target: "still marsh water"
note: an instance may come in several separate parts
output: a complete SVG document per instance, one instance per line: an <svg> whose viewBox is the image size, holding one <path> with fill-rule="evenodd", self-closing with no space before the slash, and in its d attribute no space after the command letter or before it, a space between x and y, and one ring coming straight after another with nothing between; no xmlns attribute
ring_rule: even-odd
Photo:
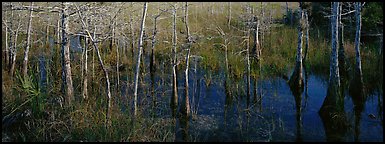
<svg viewBox="0 0 385 144"><path fill-rule="evenodd" d="M175 141L383 141L383 129L382 94L377 90L367 95L365 101L359 101L358 104L364 108L355 110L353 100L346 87L344 99L344 114L347 119L343 122L348 126L335 129L331 123L334 119L326 118L322 119L318 113L326 96L327 84L327 75L314 74L310 72L304 77L305 87L303 93L295 97L285 79L278 77L263 78L257 81L257 95L254 95L255 89L254 80L252 77L251 86L252 91L249 99L247 98L245 85L246 83L246 78L232 81L228 89L227 95L224 83L224 74L201 70L194 71L190 69L190 104L194 112L195 109L197 115L193 115L189 120L188 126L188 131L183 131L183 127L180 123L179 118L175 128ZM162 84L163 81L170 81L155 77L155 93L159 101L157 107L156 117L165 119L172 118L169 106L170 98L167 93L171 93ZM152 97L150 92L147 92L147 98L143 98L143 105L151 105ZM182 77L180 72L179 93L180 97L184 96ZM182 102L181 97L178 102ZM208 75L212 78L208 79Z"/></svg>

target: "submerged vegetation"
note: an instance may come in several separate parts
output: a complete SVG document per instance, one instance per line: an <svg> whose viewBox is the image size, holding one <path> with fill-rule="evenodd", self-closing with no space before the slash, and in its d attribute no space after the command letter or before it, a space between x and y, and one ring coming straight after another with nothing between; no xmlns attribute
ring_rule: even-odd
<svg viewBox="0 0 385 144"><path fill-rule="evenodd" d="M370 2L361 4L362 27L358 41L362 84L360 88L355 81L357 77L356 22L356 3L340 2L341 22L344 26L343 46L346 63L347 78L340 80L339 98L329 96L327 92L333 53L332 48L333 41L332 37L331 20L333 16L330 3L285 3L281 2L235 3L124 3L89 2L85 3L2 2L2 117L2 141L179 141L383 141L383 113L382 109L383 87L382 3ZM299 90L287 85L296 68L300 70L303 88ZM323 123L322 130L316 128L309 133L305 133L308 123ZM332 110L320 111L323 101L334 102ZM303 23L307 20L299 15L302 11L307 13L309 26ZM27 55L27 69L23 68L24 56ZM302 39L302 47L299 51L298 38ZM299 52L307 58L295 58ZM303 30L303 38L299 36L299 29ZM368 102L368 98L375 101L377 105ZM296 61L301 59L301 64L296 67ZM368 121L372 122L374 126L369 125ZM350 101L354 106L350 109ZM371 108L365 108L366 103ZM375 129L365 134L371 128Z"/></svg>

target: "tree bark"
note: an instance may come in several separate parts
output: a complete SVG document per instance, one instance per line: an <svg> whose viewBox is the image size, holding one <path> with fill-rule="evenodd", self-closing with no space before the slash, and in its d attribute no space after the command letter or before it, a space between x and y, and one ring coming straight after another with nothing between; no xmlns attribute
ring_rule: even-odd
<svg viewBox="0 0 385 144"><path fill-rule="evenodd" d="M353 77L358 78L357 80L362 84L363 83L362 74L361 62L360 49L360 45L361 27L361 2L356 2L355 5L356 13L355 11L356 21L356 30L355 45L356 55L355 76Z"/></svg>
<svg viewBox="0 0 385 144"><path fill-rule="evenodd" d="M134 95L134 116L137 116L138 107L137 106L137 99L138 85L138 81L140 69L140 64L142 52L143 46L142 47L143 40L142 42L144 27L145 29L145 20L147 12L147 2L145 2L144 5L143 9L143 13L141 25L140 32L138 48L139 50L137 60L136 70L135 77Z"/></svg>
<svg viewBox="0 0 385 144"><path fill-rule="evenodd" d="M303 61L305 61L307 57L309 45L309 28L310 26L308 22L308 12L306 11L304 12L305 20L306 25L305 23L306 34L305 39L306 40L305 45L305 49L303 59Z"/></svg>
<svg viewBox="0 0 385 144"><path fill-rule="evenodd" d="M12 71L10 71L12 64L12 60L14 56L13 50L14 48L12 40L13 41L12 37L13 39L13 22L12 18L14 17L14 14L12 10L11 11L11 18L10 16L11 20L9 21L8 30L10 31L9 36L9 42L8 40L9 46L9 51L8 64L7 66L10 73ZM10 1L11 8L11 10L13 6L11 2Z"/></svg>
<svg viewBox="0 0 385 144"><path fill-rule="evenodd" d="M70 106L73 98L73 88L71 71L70 58L70 44L68 36L67 38L67 33L69 30L68 16L69 14L69 6L68 8L69 3L62 3L62 19L61 23L62 27L62 53L63 63L62 65L64 66L63 71L65 78L65 82L64 80L65 85L66 99L66 105L69 106Z"/></svg>
<svg viewBox="0 0 385 144"><path fill-rule="evenodd" d="M157 27L157 18L162 14L158 14L158 15L154 17L154 24L153 35L151 45L151 54L150 71L152 84L151 87L151 93L152 93L154 108L156 104L156 98L154 88L155 82L154 75L156 70L155 63L155 55L154 53L156 41Z"/></svg>
<svg viewBox="0 0 385 144"><path fill-rule="evenodd" d="M339 111L344 109L338 108L337 107L338 105L343 99L340 98L340 79L339 75L338 56L338 27L339 3L337 2L333 2L332 7L331 27L332 29L332 47L330 65L330 69L329 82L327 91L327 95L320 110L320 112L328 111L332 110L335 111Z"/></svg>
<svg viewBox="0 0 385 144"><path fill-rule="evenodd" d="M30 47L30 38L32 26L32 16L33 12L32 8L34 4L34 2L31 2L31 8L29 16L29 19L27 33L27 43L24 54L23 65L23 75L25 79L27 77L28 65L28 55Z"/></svg>
<svg viewBox="0 0 385 144"><path fill-rule="evenodd" d="M20 19L18 19L18 25L16 29L14 41L13 47L14 45L13 52L12 63L10 71L10 76L13 77L14 75L15 67L16 63L17 51L17 43L18 37L20 26ZM20 13L19 16L20 18Z"/></svg>
<svg viewBox="0 0 385 144"><path fill-rule="evenodd" d="M107 69L106 68L103 63L103 61L101 57L100 52L95 42L95 39L93 37L95 37L95 32L94 30L94 35L92 36L91 35L87 29L86 30L86 25L84 21L83 22L83 18L79 11L78 7L76 5L78 12L78 13L82 23L83 29L85 29L85 33L86 31L88 36L91 40L93 45L95 50L96 50L99 61L100 66L101 66L104 73L104 74L106 81L106 86L107 104L106 111L105 126L106 130L108 130L109 124L110 115L111 100L110 83Z"/></svg>
<svg viewBox="0 0 385 144"><path fill-rule="evenodd" d="M229 6L228 11L228 27L230 30L231 22L231 2L228 2L228 8Z"/></svg>
<svg viewBox="0 0 385 144"><path fill-rule="evenodd" d="M299 8L300 17L300 21L298 25L298 43L296 59L296 64L293 72L289 80L289 83L290 87L294 87L297 89L302 89L303 87L303 78L302 69L303 65L302 60L302 46L303 40L304 18L304 13L302 9L302 7Z"/></svg>
<svg viewBox="0 0 385 144"><path fill-rule="evenodd" d="M342 3L340 6L339 23L340 28L339 41L338 59L339 63L339 71L341 76L341 80L345 79L345 76L347 76L346 71L345 51L344 48L344 24L342 22L342 17L341 13L343 9L342 8Z"/></svg>
<svg viewBox="0 0 385 144"><path fill-rule="evenodd" d="M88 38L85 39L84 55L84 72L83 87L83 91L82 93L83 99L87 100L88 98L88 61L87 63L88 59Z"/></svg>
<svg viewBox="0 0 385 144"><path fill-rule="evenodd" d="M172 86L173 92L172 90L171 106L173 110L173 114L174 116L176 109L177 104L178 106L178 99L177 82L176 68L177 66L177 57L176 53L177 41L176 22L176 4L174 4L172 13L173 15L173 47L172 52L173 58L172 67L173 79Z"/></svg>
<svg viewBox="0 0 385 144"><path fill-rule="evenodd" d="M247 68L247 108L249 105L249 101L251 93L251 84L250 80L251 82L250 76L251 72L250 74L250 53L249 49L250 45L250 33L251 19L250 2L247 7L247 12L248 10L247 14L249 14L247 21L249 24L246 28L246 39L247 37L246 46L246 52Z"/></svg>
<svg viewBox="0 0 385 144"><path fill-rule="evenodd" d="M189 81L188 75L189 71L189 63L191 42L189 30L188 23L188 4L186 1L185 6L185 18L184 16L185 22L186 32L187 48L186 61L185 78L185 94L184 103L181 104L185 104L181 106L182 110L182 115L183 113L185 117L189 117L191 112L190 113L189 95L189 85L188 81Z"/></svg>
<svg viewBox="0 0 385 144"><path fill-rule="evenodd" d="M5 32L5 58L4 63L5 61L5 68L9 63L9 50L8 37L9 29L7 25ZM6 15L7 16L6 14L4 15L5 19L5 23L8 23L7 19Z"/></svg>

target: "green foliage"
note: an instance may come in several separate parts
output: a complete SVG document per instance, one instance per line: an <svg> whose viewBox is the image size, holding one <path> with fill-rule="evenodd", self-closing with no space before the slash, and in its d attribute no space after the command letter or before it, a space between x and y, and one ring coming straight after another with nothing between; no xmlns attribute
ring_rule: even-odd
<svg viewBox="0 0 385 144"><path fill-rule="evenodd" d="M365 31L375 31L375 32L383 26L383 2L368 2L368 3L364 5L362 13L362 30Z"/></svg>

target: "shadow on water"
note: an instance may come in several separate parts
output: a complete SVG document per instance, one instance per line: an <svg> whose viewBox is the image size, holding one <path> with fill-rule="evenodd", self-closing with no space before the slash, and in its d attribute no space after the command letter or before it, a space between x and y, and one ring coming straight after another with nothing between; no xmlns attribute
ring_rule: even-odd
<svg viewBox="0 0 385 144"><path fill-rule="evenodd" d="M331 89L329 85L327 94L322 105L322 106L319 111L319 115L322 121L324 128L326 136L326 140L330 142L330 141L334 142L335 141L346 141L346 136L348 132L349 124L346 112L345 113L344 105L346 81L341 80L340 93L337 95L330 94L329 89Z"/></svg>
<svg viewBox="0 0 385 144"><path fill-rule="evenodd" d="M296 114L295 112L296 118L296 130L297 128L296 135L296 140L297 142L301 142L303 141L302 134L302 115L301 117L302 111L302 94L304 91L303 86L301 86L301 83L302 81L303 83L302 77L297 76L295 77L299 80L296 81L301 81L301 82L291 83L289 83L289 86L292 93L294 97L295 102ZM307 79L307 72L305 68L305 66L303 70L305 74L305 79ZM307 85L307 80L305 84L304 82L304 85ZM298 79L299 78L301 79Z"/></svg>
<svg viewBox="0 0 385 144"><path fill-rule="evenodd" d="M354 116L354 141L357 142L359 141L360 131L360 124L362 112L364 111L365 103L367 99L367 97L364 92L363 84L359 81L354 81L358 78L353 78L352 82L350 83L349 92L350 95L352 99L354 107L353 106ZM359 77L358 79L360 79Z"/></svg>
<svg viewBox="0 0 385 144"><path fill-rule="evenodd" d="M290 87L286 80L279 77L252 77L251 95L248 99L245 86L246 78L226 78L225 71L212 71L201 68L191 60L190 74L190 84L189 95L192 117L187 120L177 117L177 111L172 117L172 109L178 110L178 105L170 108L171 91L171 67L160 63L152 77L149 72L145 80L148 84L139 88L148 92L141 94L143 113L143 117L171 118L175 120L175 141L354 141L363 141L368 140L377 141L382 139L381 119L381 114L377 114L379 118L375 120L368 119L367 114L377 112L382 113L380 109L382 102L379 94L379 100L369 101L367 96L360 100L359 92L346 91L350 88L357 89L344 80L341 81L341 97L337 98L343 103L325 102L332 107L342 107L343 111L337 111L331 108L318 113L319 109L327 98L327 74L318 74L303 67L303 87ZM182 102L184 86L184 75L178 74L178 83L179 98ZM122 93L132 93L132 89L127 89L127 82L122 82ZM132 99L122 95L127 102ZM350 101L354 107L350 108ZM121 77L123 81L128 78ZM127 105L132 108L132 103ZM350 122L353 126L350 130ZM369 129L375 128L373 132ZM154 102L156 97L156 107ZM354 114L353 118L350 114Z"/></svg>

